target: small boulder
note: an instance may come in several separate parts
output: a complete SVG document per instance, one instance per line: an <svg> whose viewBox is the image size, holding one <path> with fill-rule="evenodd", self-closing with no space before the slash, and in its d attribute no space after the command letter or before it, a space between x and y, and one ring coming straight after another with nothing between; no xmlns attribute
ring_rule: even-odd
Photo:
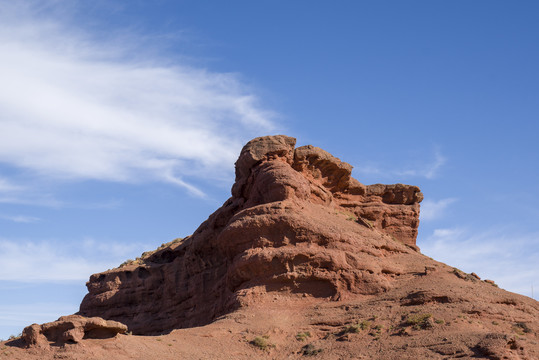
<svg viewBox="0 0 539 360"><path fill-rule="evenodd" d="M92 338L100 339L111 338L119 334L127 333L127 326L117 321L107 320L97 317L88 318L80 315L71 315L61 317L56 321L40 325L36 324L32 324L23 330L22 337L28 347L47 347L51 344L56 345L62 345L68 343L78 343L82 340Z"/></svg>

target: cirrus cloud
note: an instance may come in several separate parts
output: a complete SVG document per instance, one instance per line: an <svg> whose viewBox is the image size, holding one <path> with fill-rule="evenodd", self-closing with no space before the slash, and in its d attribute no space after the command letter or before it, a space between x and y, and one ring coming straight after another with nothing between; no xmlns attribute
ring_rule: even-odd
<svg viewBox="0 0 539 360"><path fill-rule="evenodd" d="M452 204L458 200L455 198L447 198L436 201L434 200L425 200L421 203L421 207L420 218L422 221L426 221L438 219L444 215L446 209Z"/></svg>
<svg viewBox="0 0 539 360"><path fill-rule="evenodd" d="M10 239L0 238L0 261L3 265L0 269L0 281L13 281L25 283L48 282L86 281L92 273L96 273L117 266L127 258L138 255L147 248L148 244L136 243L128 244L112 241L100 241L90 238L85 238L79 241L71 243L58 240L38 240Z"/></svg>
<svg viewBox="0 0 539 360"><path fill-rule="evenodd" d="M539 233L535 232L524 233L518 229L507 227L499 227L481 230L456 227L435 229L432 234L419 242L422 252L435 259L459 268L467 272L477 272L481 277L495 280L502 288L525 295L532 296L531 289L536 286L539 273L537 266L537 260L539 253L536 246L539 242Z"/></svg>
<svg viewBox="0 0 539 360"><path fill-rule="evenodd" d="M146 181L162 181L178 185L195 195L203 196L203 191L192 184L189 179L221 179L231 177L230 170L243 142L250 137L274 129L273 114L260 106L256 95L234 74L213 72L178 62L172 63L156 58L139 56L145 49L132 38L130 45L124 47L93 41L80 31L31 9L26 2L0 4L0 146L0 163L20 170L29 171L39 178L70 180L94 180L127 182ZM9 178L0 183L0 189L9 183Z"/></svg>

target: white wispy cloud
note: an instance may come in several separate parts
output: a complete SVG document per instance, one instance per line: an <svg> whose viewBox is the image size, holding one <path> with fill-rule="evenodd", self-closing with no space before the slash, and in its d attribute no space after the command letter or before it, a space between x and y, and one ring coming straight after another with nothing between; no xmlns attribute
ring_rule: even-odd
<svg viewBox="0 0 539 360"><path fill-rule="evenodd" d="M19 192L23 190L23 188L19 185L13 184L10 180L3 178L0 177L0 194L6 193Z"/></svg>
<svg viewBox="0 0 539 360"><path fill-rule="evenodd" d="M3 203L40 206L53 207L58 207L66 205L57 199L51 194L44 190L39 186L33 186L28 184L22 185L14 185L14 183L5 179L0 178L0 204ZM2 121L0 117L0 123ZM5 182L2 184L2 180Z"/></svg>
<svg viewBox="0 0 539 360"><path fill-rule="evenodd" d="M424 200L421 204L420 217L421 221L427 221L436 219L441 218L444 214L446 209L452 204L458 200L455 198L447 198L436 201L432 200Z"/></svg>
<svg viewBox="0 0 539 360"><path fill-rule="evenodd" d="M13 334L17 334L22 328L34 323L42 323L48 321L52 321L62 315L71 314L79 310L78 309L77 305L71 304L45 303L41 302L34 302L36 303L24 304L20 304L0 305L0 323L4 326L16 326L21 329L17 332L13 332Z"/></svg>
<svg viewBox="0 0 539 360"><path fill-rule="evenodd" d="M536 262L539 257L539 233L522 233L517 230L509 228L495 228L484 231L474 231L464 228L455 228L437 229L429 236L419 243L423 253L429 255L435 259L469 272L475 272L484 279L492 279L502 288L515 292L531 296L531 287L539 288L539 269Z"/></svg>
<svg viewBox="0 0 539 360"><path fill-rule="evenodd" d="M62 202L49 195L45 195L37 194L35 197L28 194L13 194L5 196L0 195L0 203L18 204L22 205L41 206L50 207L55 208L64 206L66 205Z"/></svg>
<svg viewBox="0 0 539 360"><path fill-rule="evenodd" d="M0 339L7 339L12 335L20 334L25 327L35 323L42 323L54 321L63 315L72 314L79 310L77 303L41 302L38 298L30 299L29 303L21 304L4 304L0 305Z"/></svg>
<svg viewBox="0 0 539 360"><path fill-rule="evenodd" d="M439 150L434 151L434 159L424 165L415 168L411 168L403 170L397 170L396 173L397 175L406 176L419 177L423 177L428 179L432 179L436 177L438 173L442 166L446 163L447 159L441 154Z"/></svg>
<svg viewBox="0 0 539 360"><path fill-rule="evenodd" d="M21 215L1 215L0 213L0 219L6 220L19 223L30 223L39 222L41 219L37 217Z"/></svg>
<svg viewBox="0 0 539 360"><path fill-rule="evenodd" d="M31 240L33 241L4 239L0 239L0 281L33 282L42 282L87 281L90 275L117 266L128 258L133 258L140 255L144 250L148 250L148 245L117 243L113 241L99 241L88 238L81 241L68 243L59 241Z"/></svg>
<svg viewBox="0 0 539 360"><path fill-rule="evenodd" d="M432 153L432 159L421 160L415 159L411 159L400 161L405 164L399 167L389 168L385 168L377 164L361 164L360 166L354 167L355 172L366 175L374 175L386 178L393 177L403 177L407 178L412 177L417 177L429 179L433 179L437 177L444 164L447 162L447 158L443 156L439 149L435 149ZM410 163L407 166L406 162Z"/></svg>
<svg viewBox="0 0 539 360"><path fill-rule="evenodd" d="M1 2L0 7L0 124L0 162L19 169L30 170L39 177L72 180L97 180L126 182L161 181L175 184L196 195L203 196L203 192L190 182L190 178L220 179L231 176L234 161L243 143L252 136L274 129L272 113L262 108L256 96L235 74L218 73L176 62L140 57L146 50L136 43L136 35L128 40L132 43L124 47L98 42L48 14L36 12L34 2ZM9 179L0 180L0 189L9 185Z"/></svg>
<svg viewBox="0 0 539 360"><path fill-rule="evenodd" d="M0 177L0 203L6 203L28 205L37 205L53 207L57 207L60 203L51 195L39 189L30 187L16 180L12 180L4 177ZM2 219L15 221L17 220L6 215L4 216L0 215ZM0 139L4 134L0 134ZM2 120L0 116L0 125Z"/></svg>

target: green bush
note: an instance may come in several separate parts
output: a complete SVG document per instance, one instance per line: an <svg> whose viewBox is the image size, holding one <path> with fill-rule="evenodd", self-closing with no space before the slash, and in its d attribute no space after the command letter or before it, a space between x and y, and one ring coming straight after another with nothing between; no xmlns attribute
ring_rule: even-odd
<svg viewBox="0 0 539 360"><path fill-rule="evenodd" d="M262 350L267 350L272 347L274 347L274 345L270 343L269 344L268 337L266 336L256 336L250 343L250 344Z"/></svg>
<svg viewBox="0 0 539 360"><path fill-rule="evenodd" d="M296 334L296 340L300 341L304 341L308 338L312 336L311 335L309 331L305 331L307 332L303 332Z"/></svg>
<svg viewBox="0 0 539 360"><path fill-rule="evenodd" d="M322 349L318 348L318 349L312 344L306 344L302 349L302 355L307 356L312 356L316 355L321 352L322 352Z"/></svg>
<svg viewBox="0 0 539 360"><path fill-rule="evenodd" d="M343 332L344 334L349 333L358 333L362 330L365 330L369 328L371 324L370 321L364 320L357 324L351 325L346 326L343 330Z"/></svg>
<svg viewBox="0 0 539 360"><path fill-rule="evenodd" d="M425 314L421 314L411 315L407 318L406 325L412 326L416 330L428 328L430 324L428 320L432 318L432 314L426 313Z"/></svg>

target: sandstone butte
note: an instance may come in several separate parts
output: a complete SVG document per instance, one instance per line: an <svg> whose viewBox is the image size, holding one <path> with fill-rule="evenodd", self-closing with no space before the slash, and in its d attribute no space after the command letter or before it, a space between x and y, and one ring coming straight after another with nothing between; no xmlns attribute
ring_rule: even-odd
<svg viewBox="0 0 539 360"><path fill-rule="evenodd" d="M312 146L295 147L295 139L287 136L268 136L254 139L245 145L236 163L236 177L231 197L190 236L170 242L114 269L92 275L78 313L43 325L33 324L23 331L22 337L0 344L0 358L17 359L296 359L307 357L327 359L539 359L538 330L539 303L533 299L500 289L490 280L482 280L475 274L468 274L422 255L416 245L420 206L423 196L418 187L406 185L364 185L351 177L351 166L319 148Z"/></svg>

